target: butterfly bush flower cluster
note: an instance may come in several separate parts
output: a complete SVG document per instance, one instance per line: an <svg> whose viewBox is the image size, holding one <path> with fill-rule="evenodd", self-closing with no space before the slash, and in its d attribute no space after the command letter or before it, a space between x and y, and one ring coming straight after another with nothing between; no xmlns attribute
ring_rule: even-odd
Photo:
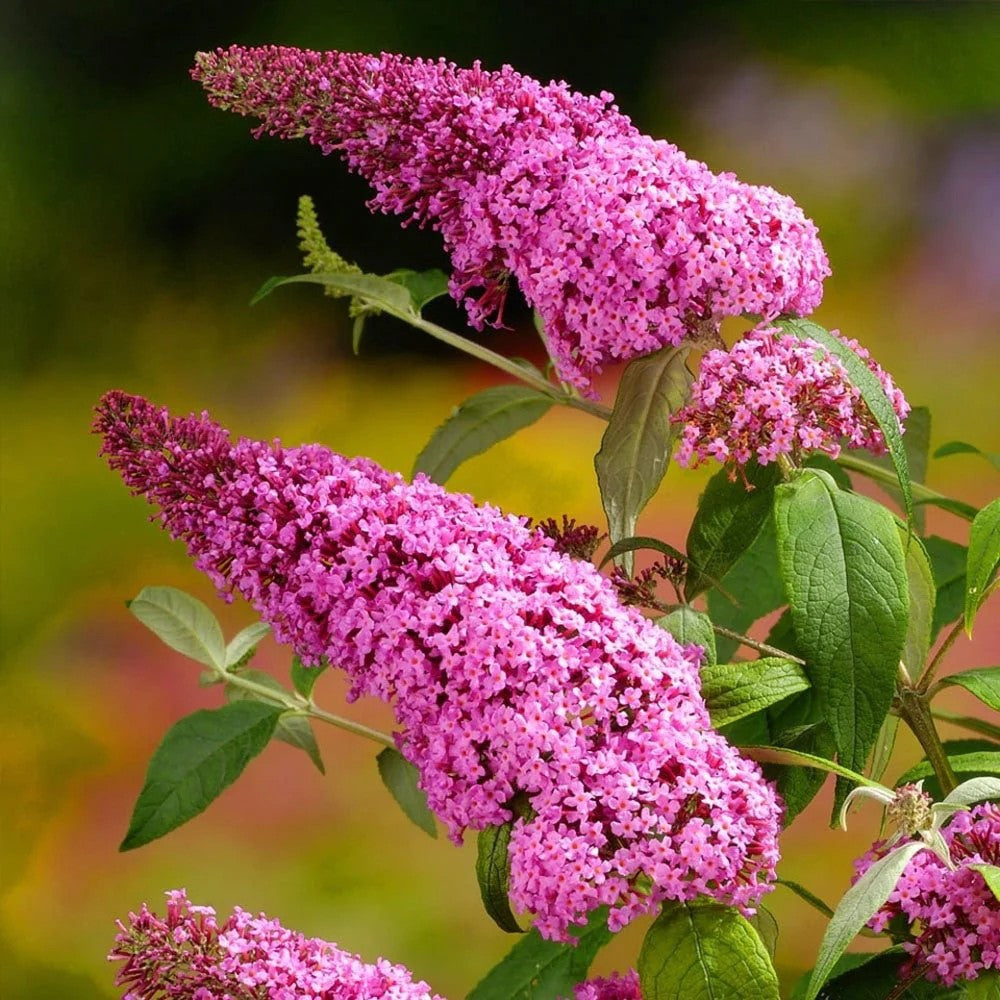
<svg viewBox="0 0 1000 1000"><path fill-rule="evenodd" d="M902 945L909 957L899 972L903 980L921 971L927 979L950 986L960 980L976 979L985 970L1000 969L1000 903L974 864L1000 865L1000 805L989 802L955 814L941 832L954 866L953 870L932 850L921 851L911 860L886 903L869 923L873 930L882 931L901 922L913 938ZM886 845L879 843L855 863L857 878L885 853Z"/></svg>
<svg viewBox="0 0 1000 1000"><path fill-rule="evenodd" d="M765 465L786 454L797 462L804 453L820 451L836 458L845 439L849 446L881 454L886 450L884 438L873 415L848 377L842 362L816 341L783 334L779 328L769 327L754 329L730 350L711 349L702 359L698 376L692 387L690 402L672 418L684 425L676 457L681 465L697 466L711 458L736 469L754 459ZM863 359L880 381L902 427L910 407L892 379L856 341L832 332Z"/></svg>
<svg viewBox="0 0 1000 1000"><path fill-rule="evenodd" d="M625 974L613 973L609 978L597 978L578 984L575 988L574 1000L642 1000L639 977L633 969Z"/></svg>
<svg viewBox="0 0 1000 1000"><path fill-rule="evenodd" d="M192 904L183 889L168 891L166 916L161 918L144 904L138 913L130 913L128 924L118 921L119 932L108 960L124 963L116 975L116 985L127 989L123 1000L294 1000L317 997L333 1000L444 1000L421 981L414 982L408 969L379 958L373 965L331 943L291 931L262 914L256 917L238 907L221 925L212 907Z"/></svg>
<svg viewBox="0 0 1000 1000"><path fill-rule="evenodd" d="M829 266L815 227L792 200L770 188L747 185L731 174L716 174L669 143L642 135L614 104L612 95L584 96L559 83L542 84L506 66L495 72L391 54L324 53L276 46L232 47L198 55L192 76L204 86L211 104L260 120L255 134L308 139L326 153L337 151L376 191L369 207L439 229L452 259L451 295L464 303L473 326L499 325L510 277L541 315L560 377L586 392L602 367L715 331L721 318L748 313L771 319L782 313L806 315L818 305Z"/></svg>
<svg viewBox="0 0 1000 1000"><path fill-rule="evenodd" d="M240 593L307 664L327 659L349 674L352 699L368 694L394 703L399 751L418 768L427 800L457 842L464 831L512 821L510 895L515 908L535 912L540 933L561 940L595 908L608 904L612 930L668 901L705 895L750 911L774 877L781 806L760 771L713 730L699 689L699 646L681 647L669 634L618 601L613 585L590 564L559 553L550 539L518 519L419 477L411 484L366 459L347 459L317 445L293 448L243 439L233 445L226 432L203 415L177 419L140 398L114 392L104 396L95 422L108 460L133 490L160 508L159 517L224 594Z"/></svg>

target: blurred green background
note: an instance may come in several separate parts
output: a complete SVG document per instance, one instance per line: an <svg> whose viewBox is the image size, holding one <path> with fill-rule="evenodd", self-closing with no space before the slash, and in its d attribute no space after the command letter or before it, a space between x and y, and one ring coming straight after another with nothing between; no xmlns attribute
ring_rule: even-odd
<svg viewBox="0 0 1000 1000"><path fill-rule="evenodd" d="M127 614L123 602L148 583L182 586L209 601L231 631L252 620L245 606L226 607L96 456L89 411L103 390L120 386L182 411L207 408L237 434L324 443L404 471L451 406L494 379L387 322L372 324L360 358L350 356L345 309L308 288L284 289L251 310L246 303L265 277L299 270L293 219L296 196L311 192L334 246L369 270L446 265L437 237L366 213L367 186L309 145L251 140L246 121L211 110L187 75L194 51L234 42L400 52L513 66L540 79L563 78L585 93L609 88L640 127L720 169L791 194L818 223L835 269L817 320L862 340L915 402L934 409L934 445L961 436L998 451L996 332L1000 267L1000 7L994 4L568 3L383 0L128 4L22 1L11 6L0 46L2 297L2 487L3 809L0 991L5 998L114 997L106 962L116 917L178 885L223 912L236 903L362 953L407 963L439 991L458 999L511 944L481 913L469 852L423 836L400 815L376 779L373 748L338 733L320 733L329 774L324 778L288 746L271 746L209 811L170 837L131 854L116 853L148 759L167 726L187 711L219 704L219 692L198 689L196 668L163 648ZM589 416L559 412L459 471L451 484L516 512L600 519L590 462L602 430ZM875 809L860 814L848 835L826 831L827 798L796 822L786 840L783 873L834 899L877 828ZM823 921L779 889L769 903L784 925L777 958L786 983L811 964ZM641 527L680 545L706 473L672 470ZM986 463L960 456L933 466L931 484L975 503L995 496L997 482ZM998 662L995 614L953 657L952 668ZM514 355L534 351L525 310L512 310L519 331L486 334L491 345ZM633 960L643 929L640 923L598 959L604 971ZM334 711L343 703L339 679L324 677L319 699ZM932 512L932 530L961 540L963 523ZM260 665L281 673L288 653L265 642ZM449 303L437 303L433 318L460 329L461 318ZM361 705L362 718L390 726L384 707ZM897 771L915 758L913 744L902 744Z"/></svg>

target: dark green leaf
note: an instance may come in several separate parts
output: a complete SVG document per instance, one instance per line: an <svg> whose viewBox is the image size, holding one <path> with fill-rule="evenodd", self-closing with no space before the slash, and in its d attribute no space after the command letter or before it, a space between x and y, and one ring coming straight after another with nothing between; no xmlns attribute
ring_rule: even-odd
<svg viewBox="0 0 1000 1000"><path fill-rule="evenodd" d="M608 520L611 543L634 535L638 515L656 491L665 473L673 441L679 431L678 425L671 423L670 417L682 407L688 399L692 377L685 364L689 348L669 348L633 360L622 375L613 411L594 462L603 506ZM631 574L632 560L627 554L622 563L627 572Z"/></svg>
<svg viewBox="0 0 1000 1000"><path fill-rule="evenodd" d="M807 468L819 469L830 475L841 489L848 491L854 490L851 478L843 466L824 453L814 453L806 458L802 465Z"/></svg>
<svg viewBox="0 0 1000 1000"><path fill-rule="evenodd" d="M775 1000L779 998L778 979L766 948L752 925L734 909L714 904L676 904L666 908L646 934L637 962L643 1000Z"/></svg>
<svg viewBox="0 0 1000 1000"><path fill-rule="evenodd" d="M909 598L909 611L906 632L901 660L905 665L911 679L919 678L931 641L931 632L937 591L930 559L920 539L912 536L908 538L904 527L901 540L905 553L905 565Z"/></svg>
<svg viewBox="0 0 1000 1000"><path fill-rule="evenodd" d="M304 751L321 774L325 774L325 768L311 724L307 717L287 711L280 718L274 734L274 738Z"/></svg>
<svg viewBox="0 0 1000 1000"><path fill-rule="evenodd" d="M226 657L225 643L221 627L215 617L204 603L184 592L172 587L145 587L128 605L130 612L157 635L168 646L197 661L220 670L224 668Z"/></svg>
<svg viewBox="0 0 1000 1000"><path fill-rule="evenodd" d="M414 314L411 295L406 287L388 278L365 274L340 272L336 273L304 274L288 277L272 277L260 288L251 301L251 305L256 304L278 287L295 283L311 283L333 288L362 300L368 305L404 316Z"/></svg>
<svg viewBox="0 0 1000 1000"><path fill-rule="evenodd" d="M320 675L326 670L327 666L325 662L321 665L315 666L305 666L296 654L292 659L291 670L291 678L292 684L297 693L306 698L310 698L315 685Z"/></svg>
<svg viewBox="0 0 1000 1000"><path fill-rule="evenodd" d="M533 929L514 945L510 952L475 986L466 1000L555 1000L573 996L574 986L585 978L595 954L613 937L607 927L608 909L600 908L592 913L585 927L572 932L579 942L575 945L545 940Z"/></svg>
<svg viewBox="0 0 1000 1000"><path fill-rule="evenodd" d="M683 606L656 620L656 624L669 632L682 645L699 645L705 650L701 669L716 663L715 634L708 616L688 606Z"/></svg>
<svg viewBox="0 0 1000 1000"><path fill-rule="evenodd" d="M262 751L274 733L281 709L261 702L241 701L213 710L200 710L182 719L170 729L151 759L144 784L135 806L128 831L120 847L123 851L139 847L166 834L200 813L239 776L251 759Z"/></svg>
<svg viewBox="0 0 1000 1000"><path fill-rule="evenodd" d="M822 472L806 470L794 481L775 489L775 518L782 575L792 611L797 650L807 663L806 670L844 766L861 771L890 707L907 626L908 597L904 550L892 515L884 507L860 495L844 493Z"/></svg>
<svg viewBox="0 0 1000 1000"><path fill-rule="evenodd" d="M966 632L971 636L974 621L987 589L1000 563L1000 498L997 498L979 512L972 524L968 552L966 592L964 610Z"/></svg>
<svg viewBox="0 0 1000 1000"><path fill-rule="evenodd" d="M973 445L962 441L950 441L940 446L934 453L933 458L939 458L959 454L974 454L990 462L996 469L1000 470L1000 454L984 451Z"/></svg>
<svg viewBox="0 0 1000 1000"><path fill-rule="evenodd" d="M437 298L448 294L448 275L439 269L434 269L420 272L410 269L397 269L384 277L406 288L410 294L412 307L415 312L419 314L425 305Z"/></svg>
<svg viewBox="0 0 1000 1000"><path fill-rule="evenodd" d="M227 671L237 668L247 662L259 643L271 630L269 624L262 622L256 622L241 630L230 642L226 648L225 655L225 664Z"/></svg>
<svg viewBox="0 0 1000 1000"><path fill-rule="evenodd" d="M774 487L780 479L780 471L776 465L760 466L755 463L747 467L746 473L753 490L749 492L741 479L730 481L727 470L720 470L711 478L701 498L688 534L686 546L690 560L685 587L685 598L689 601L714 584L714 580L723 578L757 538L771 511Z"/></svg>
<svg viewBox="0 0 1000 1000"><path fill-rule="evenodd" d="M825 770L807 766L777 766L764 764L765 775L775 781L778 792L785 805L785 811L782 818L783 826L787 827L809 805L825 784L827 777ZM828 726L825 722L811 725L799 730L775 734L774 741L793 753L806 754L819 759L830 759L835 753L835 744ZM831 825L836 821L831 815Z"/></svg>
<svg viewBox="0 0 1000 1000"><path fill-rule="evenodd" d="M713 587L708 593L708 612L713 622L745 635L754 622L773 611L786 602L778 566L773 520L768 519L756 540L730 570L722 581L726 594ZM717 639L718 657L724 660L732 659L738 647L738 642L719 635Z"/></svg>
<svg viewBox="0 0 1000 1000"><path fill-rule="evenodd" d="M460 464L473 456L484 452L498 442L512 435L518 430L535 422L551 408L554 400L535 389L518 385L505 385L488 388L476 394L455 408L447 419L434 432L429 442L417 457L413 473L423 472L438 484L443 484Z"/></svg>
<svg viewBox="0 0 1000 1000"><path fill-rule="evenodd" d="M984 749L963 753L948 752L948 759L954 773L960 781L967 777L989 775L1000 776L1000 749ZM897 779L896 786L924 780L924 790L936 799L940 798L941 790L929 761L924 760L909 769ZM977 742L984 746L996 748L997 744L985 741L960 741L964 743ZM945 745L945 750L950 752L949 741Z"/></svg>
<svg viewBox="0 0 1000 1000"><path fill-rule="evenodd" d="M814 1000L848 945L889 897L906 867L915 855L928 847L922 842L911 842L895 849L871 865L862 877L849 888L835 910L820 946L819 954L805 993L805 1000Z"/></svg>
<svg viewBox="0 0 1000 1000"><path fill-rule="evenodd" d="M994 969L981 971L976 979L965 981L964 986L964 993L961 1000L1000 1000L1000 970ZM946 994L941 994L941 1000L945 1000ZM936 996L928 1000L937 1000ZM956 996L953 991L951 997Z"/></svg>
<svg viewBox="0 0 1000 1000"><path fill-rule="evenodd" d="M509 894L510 867L508 848L513 821L502 824L487 827L479 832L476 872L482 900L487 913L500 929L509 933L523 933L510 907Z"/></svg>
<svg viewBox="0 0 1000 1000"><path fill-rule="evenodd" d="M851 384L857 388L869 410L880 428L897 476L905 513L908 520L912 520L913 508L910 471L905 448L896 413L877 376L872 372L867 363L842 341L817 324L806 319L777 320L778 326L801 339L814 340L839 359L843 365Z"/></svg>
<svg viewBox="0 0 1000 1000"><path fill-rule="evenodd" d="M931 643L945 625L960 618L964 610L967 549L963 546L938 536L929 536L923 540L931 563L937 590L934 615L932 622L932 632Z"/></svg>
<svg viewBox="0 0 1000 1000"><path fill-rule="evenodd" d="M1000 711L1000 666L973 669L954 674L941 679L940 684L945 685L953 685L962 687L971 693L990 708Z"/></svg>
<svg viewBox="0 0 1000 1000"><path fill-rule="evenodd" d="M405 814L412 822L431 836L436 838L437 830L433 814L427 806L426 795L418 786L419 771L395 749L387 747L378 754L377 763L380 776L384 784Z"/></svg>
<svg viewBox="0 0 1000 1000"><path fill-rule="evenodd" d="M895 948L880 953L843 955L832 970L830 978L818 993L818 1000L885 1000L897 986L900 980L900 969L907 957L901 950ZM965 996L963 992L920 977L901 993L893 994L900 1000L957 1000ZM803 1000L809 977L804 977L793 990L791 1000Z"/></svg>
<svg viewBox="0 0 1000 1000"><path fill-rule="evenodd" d="M774 657L768 657L753 661L702 666L702 690L714 727L725 725L765 708L808 688L809 682L802 667L794 662Z"/></svg>
<svg viewBox="0 0 1000 1000"><path fill-rule="evenodd" d="M979 512L978 508L963 501L943 496L935 496L933 497L923 497L915 501L915 505L926 505L938 507L971 522Z"/></svg>

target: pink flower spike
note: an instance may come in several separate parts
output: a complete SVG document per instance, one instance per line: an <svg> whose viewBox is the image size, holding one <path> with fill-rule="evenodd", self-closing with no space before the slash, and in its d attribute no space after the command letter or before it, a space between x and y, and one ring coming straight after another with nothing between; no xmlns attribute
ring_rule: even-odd
<svg viewBox="0 0 1000 1000"><path fill-rule="evenodd" d="M327 659L347 672L353 699L369 694L392 703L398 725L397 746L420 772L420 785L457 842L466 831L515 820L510 842L512 904L535 914L541 934L564 940L598 906L611 906L610 924L620 927L641 913L654 913L666 899L688 900L702 894L749 911L774 880L781 807L757 765L741 757L712 727L700 692L699 647L682 647L665 631L619 601L614 584L587 562L559 553L552 539L518 519L419 477L411 484L366 459L348 459L315 444L296 448L243 439L234 444L207 416L176 418L140 398L112 391L99 404L95 428L104 438L103 452L133 490L160 508L158 517L225 594L240 593L308 665ZM658 866L668 866L677 878L645 885Z"/></svg>
<svg viewBox="0 0 1000 1000"><path fill-rule="evenodd" d="M234 46L198 55L192 72L213 105L260 121L253 134L307 139L326 153L337 151L376 191L368 206L438 230L452 259L451 295L464 304L473 326L500 325L509 278L515 277L526 299L540 312L560 377L586 392L603 367L716 331L723 317L752 313L771 320L781 314L806 315L818 305L829 266L815 227L791 199L770 188L743 184L731 174L716 174L669 143L642 135L606 94L589 98L561 83L542 84L506 66L495 72L391 54L324 53L292 48Z"/></svg>

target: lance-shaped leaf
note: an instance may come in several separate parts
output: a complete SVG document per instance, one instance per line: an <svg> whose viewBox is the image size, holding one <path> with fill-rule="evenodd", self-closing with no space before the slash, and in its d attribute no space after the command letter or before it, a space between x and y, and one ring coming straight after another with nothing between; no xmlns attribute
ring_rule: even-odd
<svg viewBox="0 0 1000 1000"><path fill-rule="evenodd" d="M170 647L199 662L223 670L226 660L226 647L221 627L215 617L203 602L182 591L172 587L145 587L128 605L129 611Z"/></svg>
<svg viewBox="0 0 1000 1000"><path fill-rule="evenodd" d="M931 562L922 542L918 537L907 537L904 527L901 540L905 554L905 565L909 598L909 609L905 639L901 658L911 679L916 679L920 674L931 643L931 632L937 592Z"/></svg>
<svg viewBox="0 0 1000 1000"><path fill-rule="evenodd" d="M1000 453L984 451L969 443L957 440L953 440L939 446L933 454L933 458L940 458L958 454L971 454L979 456L992 464L996 469L1000 471Z"/></svg>
<svg viewBox="0 0 1000 1000"><path fill-rule="evenodd" d="M716 663L716 652L715 635L711 621L707 615L685 605L656 620L656 624L670 633L682 645L700 645L703 649L702 671ZM704 694L704 672L703 675L703 696ZM717 726L723 723L713 723Z"/></svg>
<svg viewBox="0 0 1000 1000"><path fill-rule="evenodd" d="M877 376L872 372L867 363L842 341L817 324L806 319L777 320L778 326L801 339L814 340L839 359L843 365L851 384L856 387L882 432L897 478L907 520L912 520L913 506L910 471L897 416Z"/></svg>
<svg viewBox="0 0 1000 1000"><path fill-rule="evenodd" d="M437 838L437 830L433 814L427 805L426 795L418 786L419 771L395 749L387 747L377 755L377 764L380 776L385 786L408 818L431 837Z"/></svg>
<svg viewBox="0 0 1000 1000"><path fill-rule="evenodd" d="M290 671L292 684L297 693L308 699L318 679L327 668L327 663L316 666L305 666L296 654L292 660Z"/></svg>
<svg viewBox="0 0 1000 1000"><path fill-rule="evenodd" d="M932 643L942 628L962 616L965 601L967 547L933 534L922 540L930 559L936 588L935 608L932 623Z"/></svg>
<svg viewBox="0 0 1000 1000"><path fill-rule="evenodd" d="M985 704L996 711L1000 711L1000 666L993 666L973 669L954 674L941 679L940 684L945 685L959 686L968 691Z"/></svg>
<svg viewBox="0 0 1000 1000"><path fill-rule="evenodd" d="M688 348L670 348L636 359L629 364L621 378L613 412L594 461L602 502L608 521L611 543L633 535L639 514L659 486L667 467L673 441L680 429L669 420L688 400L692 378L685 364ZM622 564L631 573L632 558L626 554Z"/></svg>
<svg viewBox="0 0 1000 1000"><path fill-rule="evenodd" d="M819 954L805 993L805 1000L814 1000L848 945L885 902L894 889L900 877L912 858L928 846L922 842L907 844L894 850L873 864L865 873L845 894L838 905L824 935Z"/></svg>
<svg viewBox="0 0 1000 1000"><path fill-rule="evenodd" d="M1000 563L1000 498L997 498L979 512L975 518L970 529L964 614L966 632L971 635L974 621L987 589Z"/></svg>
<svg viewBox="0 0 1000 1000"><path fill-rule="evenodd" d="M535 422L550 409L554 400L537 390L521 385L503 385L485 389L461 403L435 431L427 444L417 457L412 473L423 472L438 484L443 484L460 464L473 456L484 452L498 442L512 435L518 430Z"/></svg>
<svg viewBox="0 0 1000 1000"><path fill-rule="evenodd" d="M298 283L315 284L335 289L363 300L365 304L402 316L416 315L411 294L407 287L387 277L341 272L337 273L304 274L287 277L274 276L264 283L251 300L251 305L256 304L277 288L285 285Z"/></svg>
<svg viewBox="0 0 1000 1000"><path fill-rule="evenodd" d="M881 784L828 759L809 753L789 748L770 746L745 746L740 748L743 755L760 763L808 767L832 773L865 787L885 788Z"/></svg>
<svg viewBox="0 0 1000 1000"><path fill-rule="evenodd" d="M262 751L274 733L281 711L279 707L257 701L241 701L213 710L200 710L182 719L171 728L151 758L144 785L136 802L128 831L120 847L124 851L142 846L178 827L200 813L239 776L251 759Z"/></svg>
<svg viewBox="0 0 1000 1000"><path fill-rule="evenodd" d="M613 936L607 927L608 909L604 907L594 911L582 929L572 929L577 940L576 945L545 940L533 929L517 942L511 950L469 993L467 1000L554 1000L572 997L575 985L585 978L595 955Z"/></svg>
<svg viewBox="0 0 1000 1000"><path fill-rule="evenodd" d="M794 662L776 657L765 657L755 661L709 665L701 668L702 692L715 728L731 723L807 689L811 686L803 668Z"/></svg>
<svg viewBox="0 0 1000 1000"><path fill-rule="evenodd" d="M753 926L733 908L712 904L694 904L670 905L653 924L646 935L637 962L643 1000L739 1000L779 1000L778 979L765 946Z"/></svg>
<svg viewBox="0 0 1000 1000"><path fill-rule="evenodd" d="M771 513L774 487L780 479L780 471L776 464L761 466L753 463L746 468L747 479L753 489L749 491L740 478L731 482L727 470L720 470L709 481L702 495L688 534L686 546L690 560L685 587L685 598L689 601L724 577L756 539Z"/></svg>
<svg viewBox="0 0 1000 1000"><path fill-rule="evenodd" d="M944 745L951 768L957 778L984 776L1000 776L1000 750L994 749L999 745L986 740L978 741L947 741ZM924 790L933 796L938 796L940 789L931 764L925 760L910 768L896 779L896 786L924 780ZM963 752L953 752L955 744L964 745L977 745L984 748Z"/></svg>
<svg viewBox="0 0 1000 1000"><path fill-rule="evenodd" d="M890 707L907 627L908 597L904 550L893 518L886 508L864 497L840 491L832 480L820 472L805 470L792 482L776 488L775 515L779 561L794 625L797 651L805 660L821 713L828 721L841 762L854 771L862 769Z"/></svg>
<svg viewBox="0 0 1000 1000"><path fill-rule="evenodd" d="M878 953L859 954L849 953L842 956L831 971L830 977L821 989L818 1000L884 1000L900 987L902 966L909 958L901 948L897 947ZM902 993L896 993L897 1000L972 1000L964 990L919 978ZM807 975L798 982L792 992L790 1000L803 1000L808 983Z"/></svg>
<svg viewBox="0 0 1000 1000"><path fill-rule="evenodd" d="M270 626L263 622L255 622L242 630L230 641L225 650L225 665L227 670L239 667L247 662L260 642L271 630Z"/></svg>
<svg viewBox="0 0 1000 1000"><path fill-rule="evenodd" d="M387 279L403 286L410 292L411 304L415 312L419 314L425 305L434 300L447 294L449 280L448 275L439 269L434 269L420 272L410 269L399 269L385 275Z"/></svg>
<svg viewBox="0 0 1000 1000"><path fill-rule="evenodd" d="M510 837L514 820L503 824L489 826L479 832L476 870L477 878L484 907L487 913L500 929L508 933L523 933L511 909L509 899L510 865L508 851Z"/></svg>

